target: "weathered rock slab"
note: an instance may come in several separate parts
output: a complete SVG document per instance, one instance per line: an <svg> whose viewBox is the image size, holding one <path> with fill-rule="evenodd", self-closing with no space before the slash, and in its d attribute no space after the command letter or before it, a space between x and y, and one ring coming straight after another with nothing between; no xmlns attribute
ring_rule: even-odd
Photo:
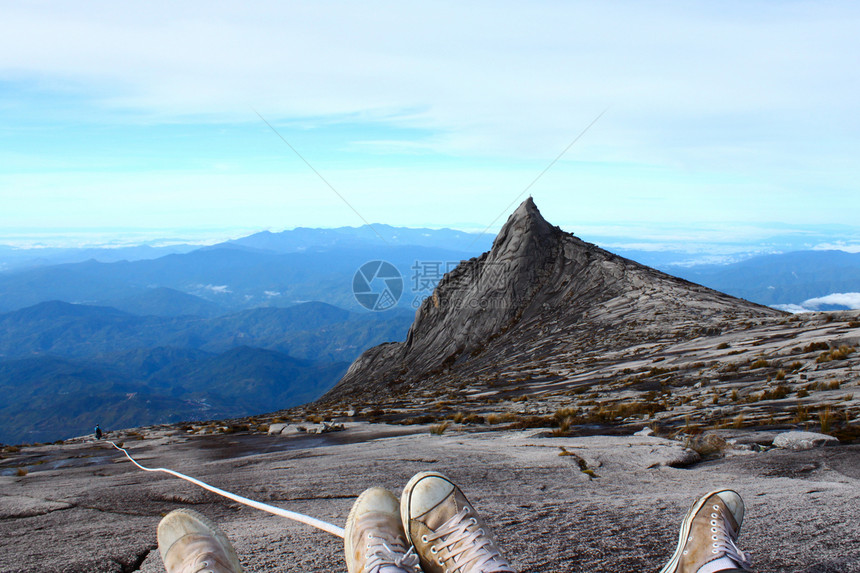
<svg viewBox="0 0 860 573"><path fill-rule="evenodd" d="M71 508L73 505L69 503L20 495L0 495L0 519L31 517L45 514L54 511Z"/></svg>
<svg viewBox="0 0 860 573"><path fill-rule="evenodd" d="M131 443L132 454L147 465L174 469L235 493L342 526L357 495L369 486L383 486L397 494L415 472L431 469L445 473L457 482L497 535L500 545L517 570L533 573L600 570L609 573L659 570L674 549L680 523L691 502L704 492L727 486L739 491L747 504L740 546L752 554L758 570L773 573L860 573L860 525L855 517L860 498L860 445L800 450L779 449L671 467L686 455L680 442L643 436L535 437L533 431L457 432L396 435L413 427L358 425L333 434L195 436L179 444L146 439ZM89 449L52 446L53 456L88 454L87 465L34 469L26 476L0 478L0 490L10 506L33 504L41 511L49 500L74 506L34 516L0 518L0 572L15 573L35 571L164 573L155 546L155 529L162 515L176 508L191 507L216 521L234 543L247 573L286 571L324 572L345 570L342 541L328 534L228 501L168 475L140 472L117 451L92 444ZM583 472L581 459L594 475Z"/></svg>
<svg viewBox="0 0 860 573"><path fill-rule="evenodd" d="M802 431L792 431L779 434L774 438L773 445L779 448L795 450L805 450L818 447L838 445L839 441L837 438L824 434Z"/></svg>

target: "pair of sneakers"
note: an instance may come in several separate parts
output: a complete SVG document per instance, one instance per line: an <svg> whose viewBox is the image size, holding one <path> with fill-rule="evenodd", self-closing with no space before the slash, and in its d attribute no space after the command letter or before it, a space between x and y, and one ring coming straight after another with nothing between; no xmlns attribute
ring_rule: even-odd
<svg viewBox="0 0 860 573"><path fill-rule="evenodd" d="M390 491L376 487L362 493L352 507L345 528L345 555L349 573L513 573L513 569L501 555L491 532L458 487L446 477L436 472L420 472L408 482L399 501ZM675 553L659 573L688 573L745 572L750 570L749 558L735 545L744 514L744 506L739 494L730 490L718 490L700 497L689 510L682 524ZM232 545L216 526L203 516L186 508L169 513L158 526L158 544L167 573L241 573L242 569Z"/></svg>
<svg viewBox="0 0 860 573"><path fill-rule="evenodd" d="M430 573L514 573L513 569L501 555L490 531L459 488L444 475L434 472L423 472L414 476L405 487L400 500L385 488L373 487L363 492L354 503L347 520L344 538L348 573ZM162 560L168 573L241 573L242 569L235 551L227 538L214 523L191 509L178 509L165 516L159 524L157 535Z"/></svg>
<svg viewBox="0 0 860 573"><path fill-rule="evenodd" d="M399 500L388 490L376 487L366 490L355 502L348 518L345 530L345 555L349 573L504 573L514 573L514 569L501 555L491 532L460 489L444 475L434 472L421 472L413 477L406 485Z"/></svg>

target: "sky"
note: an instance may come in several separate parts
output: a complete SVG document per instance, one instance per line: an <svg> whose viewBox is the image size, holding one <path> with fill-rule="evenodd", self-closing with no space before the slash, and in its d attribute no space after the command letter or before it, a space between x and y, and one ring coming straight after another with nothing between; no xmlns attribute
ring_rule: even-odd
<svg viewBox="0 0 860 573"><path fill-rule="evenodd" d="M860 4L853 2L734 1L588 2L202 2L0 2L0 243L71 241L73 237L142 239L174 236L221 239L257 231L376 223L496 231L519 202L531 194L547 219L567 230L692 242L716 236L766 236L773 230L802 233L817 225L831 228L829 242L859 246L860 178Z"/></svg>

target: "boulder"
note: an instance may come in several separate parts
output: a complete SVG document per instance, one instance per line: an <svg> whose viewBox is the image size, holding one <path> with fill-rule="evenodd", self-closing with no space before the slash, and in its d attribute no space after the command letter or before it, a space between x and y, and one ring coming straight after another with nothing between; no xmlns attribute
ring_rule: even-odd
<svg viewBox="0 0 860 573"><path fill-rule="evenodd" d="M270 424L268 431L268 435L278 435L282 433L287 428L288 424L280 423Z"/></svg>
<svg viewBox="0 0 860 573"><path fill-rule="evenodd" d="M838 445L839 442L837 438L825 434L803 431L790 431L779 434L774 438L773 445L775 447L794 450L805 450L823 446Z"/></svg>

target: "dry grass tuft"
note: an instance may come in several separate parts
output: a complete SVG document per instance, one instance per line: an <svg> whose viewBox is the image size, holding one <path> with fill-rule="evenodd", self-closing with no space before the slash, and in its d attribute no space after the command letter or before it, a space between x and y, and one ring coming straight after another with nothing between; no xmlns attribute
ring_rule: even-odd
<svg viewBox="0 0 860 573"><path fill-rule="evenodd" d="M831 409L829 405L824 408L824 409L819 411L818 414L820 425L820 429L822 433L829 433L831 429L832 417Z"/></svg>
<svg viewBox="0 0 860 573"><path fill-rule="evenodd" d="M829 344L822 342L815 342L809 344L803 348L803 352L807 353L824 350L829 350Z"/></svg>
<svg viewBox="0 0 860 573"><path fill-rule="evenodd" d="M432 435L442 435L447 430L450 425L450 422L446 420L438 424L432 425L429 430Z"/></svg>
<svg viewBox="0 0 860 573"><path fill-rule="evenodd" d="M852 347L847 345L841 345L839 348L823 353L816 358L816 363L824 363L836 360L844 360L856 350Z"/></svg>
<svg viewBox="0 0 860 573"><path fill-rule="evenodd" d="M782 399L786 397L790 394L790 389L786 385L780 384L775 388L768 390L764 391L761 396L761 400L777 400Z"/></svg>

